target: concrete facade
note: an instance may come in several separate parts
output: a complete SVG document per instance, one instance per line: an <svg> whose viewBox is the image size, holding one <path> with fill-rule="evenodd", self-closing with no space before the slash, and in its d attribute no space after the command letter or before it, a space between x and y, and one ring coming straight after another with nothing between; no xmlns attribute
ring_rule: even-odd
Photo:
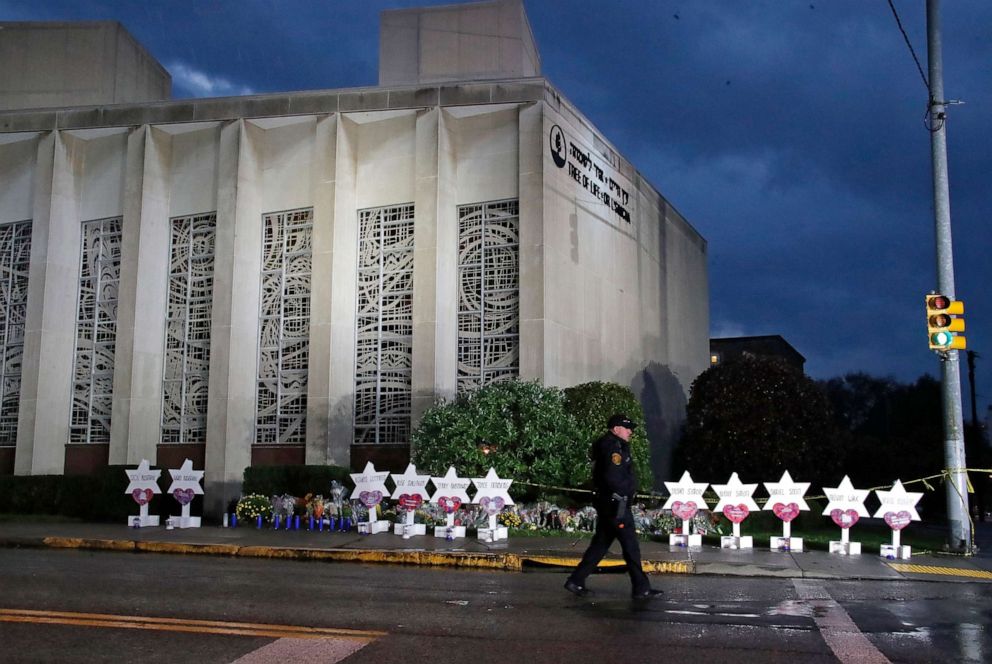
<svg viewBox="0 0 992 664"><path fill-rule="evenodd" d="M520 238L511 250L518 305L512 371L522 379L564 387L595 379L630 385L644 405L657 478L665 477L692 380L708 366L708 291L705 241L676 211L547 80L534 77L98 107L0 112L0 224L31 221L31 251L16 439L0 441L0 465L19 474L82 472L105 463L180 463L186 455L206 470L207 508L217 511L237 494L245 466L284 462L362 466L367 457L400 471L409 451L402 428L384 443L357 442L359 359L365 344L366 221L379 214L412 234L412 240L398 240L379 277L395 268L412 290L395 301L410 312L401 329L380 322L379 344L398 344L410 363L395 370L409 381L407 428L438 398L452 397L459 388L462 349L460 225L474 207L508 212ZM171 253L178 220L194 217L216 223L210 251L209 380L201 386L206 411L190 415L193 436L179 444L165 441L164 409L173 340L169 325L177 271ZM119 259L112 369L112 405L106 442L71 442L70 420L78 411L80 286L82 222L120 219ZM261 440L267 330L280 326L280 369L290 366L290 349L304 348L305 371L293 381L280 376L278 416L282 442ZM281 319L267 318L272 236L281 220L308 225L306 251L287 254L283 275L301 266L295 286L284 281ZM302 347L287 301L298 286L307 293ZM398 210L414 210L407 227Z"/></svg>
<svg viewBox="0 0 992 664"><path fill-rule="evenodd" d="M171 76L119 23L111 21L88 22L0 22L0 109L19 109L144 102L169 99L171 89Z"/></svg>

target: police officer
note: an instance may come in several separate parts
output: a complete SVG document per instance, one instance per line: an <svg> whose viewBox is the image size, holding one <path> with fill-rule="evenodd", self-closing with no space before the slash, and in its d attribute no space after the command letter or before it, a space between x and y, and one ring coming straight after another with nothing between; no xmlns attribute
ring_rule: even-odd
<svg viewBox="0 0 992 664"><path fill-rule="evenodd" d="M586 578L591 574L608 551L614 539L619 540L632 586L632 596L636 599L648 599L663 595L662 591L652 589L648 579L642 568L639 545L630 508L637 486L629 442L635 423L623 414L614 414L607 423L608 432L592 444L591 450L593 483L595 490L594 505L597 512L597 523L594 536L581 561L564 584L565 589L579 597L593 593L585 585Z"/></svg>

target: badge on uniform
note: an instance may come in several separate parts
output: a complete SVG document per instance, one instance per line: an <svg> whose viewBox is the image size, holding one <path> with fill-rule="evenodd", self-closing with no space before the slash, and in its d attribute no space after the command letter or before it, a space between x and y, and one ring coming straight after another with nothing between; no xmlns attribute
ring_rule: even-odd
<svg viewBox="0 0 992 664"><path fill-rule="evenodd" d="M622 460L622 458L621 454L615 452L611 456L611 461L612 461L614 465L620 465Z"/></svg>

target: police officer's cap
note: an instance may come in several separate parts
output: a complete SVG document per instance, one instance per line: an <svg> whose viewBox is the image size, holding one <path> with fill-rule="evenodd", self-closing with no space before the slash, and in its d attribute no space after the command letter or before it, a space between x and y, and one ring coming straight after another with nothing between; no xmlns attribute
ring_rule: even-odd
<svg viewBox="0 0 992 664"><path fill-rule="evenodd" d="M615 427L620 426L632 430L636 428L636 424L625 415L620 413L612 415L608 421L607 429L611 430Z"/></svg>

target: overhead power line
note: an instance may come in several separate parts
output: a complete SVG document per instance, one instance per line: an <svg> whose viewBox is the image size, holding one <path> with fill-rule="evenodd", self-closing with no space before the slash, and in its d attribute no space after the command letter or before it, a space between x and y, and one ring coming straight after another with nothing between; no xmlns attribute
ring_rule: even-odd
<svg viewBox="0 0 992 664"><path fill-rule="evenodd" d="M896 21L897 25L912 56L915 62L923 83L929 92L930 90L930 85L924 72L920 62L905 30L892 0L888 0L888 4Z"/></svg>

